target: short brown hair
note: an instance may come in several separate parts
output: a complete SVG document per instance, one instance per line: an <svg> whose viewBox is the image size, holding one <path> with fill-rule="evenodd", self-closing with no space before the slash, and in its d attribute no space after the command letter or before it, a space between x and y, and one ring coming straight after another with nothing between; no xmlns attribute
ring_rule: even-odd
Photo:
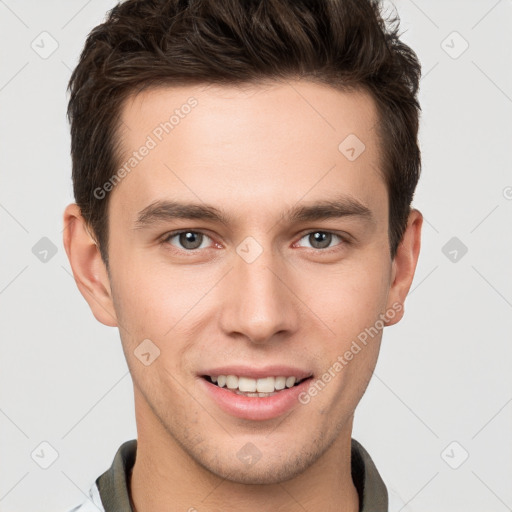
<svg viewBox="0 0 512 512"><path fill-rule="evenodd" d="M416 54L398 38L399 15L385 21L379 0L125 0L109 11L105 21L90 32L77 65L69 81L70 98L67 112L71 127L72 175L75 199L97 240L103 260L108 267L108 196L99 200L93 192L113 176L119 163L119 135L121 106L128 95L151 86L165 86L207 83L226 84L252 83L269 79L281 80L301 78L330 85L340 90L364 90L370 93L378 109L383 174L389 195L389 240L392 259L403 236L420 172L421 158L417 139L420 107L417 98L421 67Z"/></svg>

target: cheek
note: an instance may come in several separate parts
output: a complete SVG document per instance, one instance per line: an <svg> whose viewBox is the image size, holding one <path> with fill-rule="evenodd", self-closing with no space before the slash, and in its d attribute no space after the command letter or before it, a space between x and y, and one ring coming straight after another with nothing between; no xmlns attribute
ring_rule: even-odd
<svg viewBox="0 0 512 512"><path fill-rule="evenodd" d="M378 257L366 260L360 258L345 265L327 267L302 274L300 280L304 302L335 332L338 339L343 339L356 335L365 328L374 324L379 314L384 312L389 288L389 274L390 270Z"/></svg>
<svg viewBox="0 0 512 512"><path fill-rule="evenodd" d="M190 278L181 271L164 272L155 267L150 271L132 259L128 263L128 258L123 261L115 262L121 270L116 274L113 289L115 307L120 326L120 332L124 353L133 376L141 389L145 389L147 394L157 396L161 389L174 389L172 375L182 373L189 363L187 355L192 343L193 337L189 332L196 316L201 314L201 308L196 306L206 291L197 286L190 286ZM153 360L148 367L144 365L143 354L148 353Z"/></svg>
<svg viewBox="0 0 512 512"><path fill-rule="evenodd" d="M171 371L190 366L190 354L197 352L197 344L201 337L212 338L204 334L215 329L215 317L219 302L212 299L216 293L226 296L218 282L225 270L219 268L217 272L205 266L201 269L193 266L172 266L167 262L161 261L149 263L149 258L138 258L133 253L130 257L120 258L114 263L119 270L113 278L115 286L114 291L116 313L121 325L125 327L121 332L126 355L133 359L134 351L143 340L148 339L154 342L160 349L159 362Z"/></svg>
<svg viewBox="0 0 512 512"><path fill-rule="evenodd" d="M137 336L161 338L178 323L197 302L204 293L203 287L197 282L190 283L192 276L181 268L172 271L167 267L154 266L150 269L142 263L133 258L120 259L112 263L112 267L117 269L113 276L113 292L116 312L121 323L125 324L132 337Z"/></svg>
<svg viewBox="0 0 512 512"><path fill-rule="evenodd" d="M316 297L310 292L310 301L314 310L331 331L323 330L326 334L323 340L319 339L318 347L315 355L323 361L322 375L318 376L320 380L326 382L326 392L314 391L316 408L321 411L333 410L332 414L326 414L325 421L334 421L346 412L354 409L364 393L376 364L379 352L383 326L380 316L385 310L388 290L387 279L389 271L377 258L371 265L362 262L333 271L328 275L316 279L318 293ZM317 387L322 390L322 383Z"/></svg>

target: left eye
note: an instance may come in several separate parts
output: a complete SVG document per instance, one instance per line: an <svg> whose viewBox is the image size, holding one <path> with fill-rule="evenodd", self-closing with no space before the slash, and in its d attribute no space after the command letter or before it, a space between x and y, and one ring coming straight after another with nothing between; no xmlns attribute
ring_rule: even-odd
<svg viewBox="0 0 512 512"><path fill-rule="evenodd" d="M177 238L182 248L189 250L193 250L203 248L202 243L205 238L210 239L211 238L203 233L194 231L180 231L182 232L172 233L167 236L164 241L170 243L171 239Z"/></svg>
<svg viewBox="0 0 512 512"><path fill-rule="evenodd" d="M314 231L307 234L300 239L307 239L313 245L309 245L314 249L323 249L328 248L334 236L342 241L344 239L339 235L330 232L324 231Z"/></svg>

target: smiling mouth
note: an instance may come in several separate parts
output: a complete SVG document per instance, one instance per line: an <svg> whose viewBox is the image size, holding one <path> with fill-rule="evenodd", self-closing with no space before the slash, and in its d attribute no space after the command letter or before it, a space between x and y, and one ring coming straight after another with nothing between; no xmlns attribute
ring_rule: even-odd
<svg viewBox="0 0 512 512"><path fill-rule="evenodd" d="M218 387L222 388L235 394L251 397L257 397L262 398L276 395L281 392L297 386L312 376L301 379L292 376L282 376L274 377L272 376L256 379L241 376L227 375L212 376L208 375L201 376L208 382Z"/></svg>

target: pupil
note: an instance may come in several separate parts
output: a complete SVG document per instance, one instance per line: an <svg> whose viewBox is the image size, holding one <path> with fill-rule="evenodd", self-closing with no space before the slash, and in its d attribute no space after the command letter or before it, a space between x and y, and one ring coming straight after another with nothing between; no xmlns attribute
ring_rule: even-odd
<svg viewBox="0 0 512 512"><path fill-rule="evenodd" d="M315 243L320 242L320 247L316 247L319 248L324 248L329 246L331 240L330 237L333 236L329 233L323 232L317 232L312 234L313 238L314 236ZM313 243L313 247L315 247Z"/></svg>
<svg viewBox="0 0 512 512"><path fill-rule="evenodd" d="M180 234L180 242L182 246L188 249L194 249L198 248L201 244L201 240L198 236L203 236L199 233L189 232L185 232ZM197 243L197 239L199 239L199 243ZM196 239L195 241L193 240Z"/></svg>

